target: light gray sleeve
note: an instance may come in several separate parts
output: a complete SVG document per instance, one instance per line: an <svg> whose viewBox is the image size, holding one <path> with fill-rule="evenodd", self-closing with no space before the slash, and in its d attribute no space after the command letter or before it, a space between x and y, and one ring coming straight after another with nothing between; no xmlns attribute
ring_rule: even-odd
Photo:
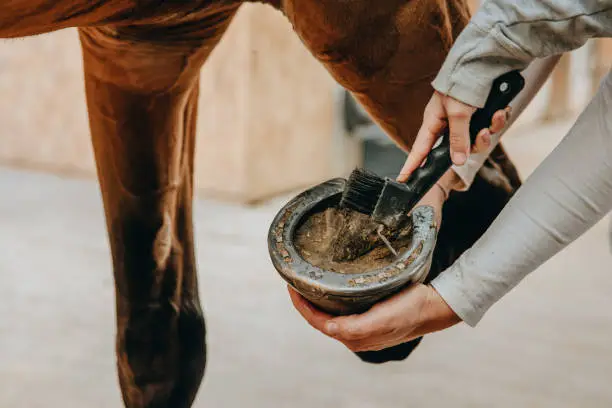
<svg viewBox="0 0 612 408"><path fill-rule="evenodd" d="M512 114L505 128L497 134L493 134L491 138L491 143L488 149L484 151L470 154L465 164L461 166L453 165L452 169L462 179L464 186L461 191L467 191L473 182L476 175L503 135L516 120L529 104L544 84L558 62L561 56L558 55L534 61L523 73L525 80L525 89L509 104L512 108Z"/></svg>
<svg viewBox="0 0 612 408"><path fill-rule="evenodd" d="M486 0L457 39L432 85L438 91L473 106L483 107L494 79L503 74L516 69L525 69L533 59L559 54L579 48L590 38L612 36L612 0Z"/></svg>
<svg viewBox="0 0 612 408"><path fill-rule="evenodd" d="M565 138L527 180L517 192L483 236L449 268L432 281L432 285L455 312L470 326L476 325L488 309L522 280L527 275L584 233L612 209L612 78L609 73L596 95Z"/></svg>

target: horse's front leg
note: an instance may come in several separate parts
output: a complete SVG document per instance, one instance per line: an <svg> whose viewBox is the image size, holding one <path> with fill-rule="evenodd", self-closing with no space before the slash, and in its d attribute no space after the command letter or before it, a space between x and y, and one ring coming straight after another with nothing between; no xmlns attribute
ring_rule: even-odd
<svg viewBox="0 0 612 408"><path fill-rule="evenodd" d="M410 150L421 123L425 106L433 92L431 82L441 66L450 47L470 18L466 0L379 0L374 8L370 0L337 1L333 0L282 0L278 6L291 21L294 29L314 56L323 63L339 84L351 91L377 122L403 149Z"/></svg>
<svg viewBox="0 0 612 408"><path fill-rule="evenodd" d="M233 11L227 10L215 17L215 34L210 38L174 42L171 35L148 33L140 37L138 31L125 32L115 27L80 30L80 36L83 47L87 100L98 175L103 199L112 254L116 289L118 371L125 405L131 408L190 407L201 382L206 362L205 343L205 325L198 294L192 221L193 165L199 72L202 64L231 19ZM160 43L152 42L149 38L158 38Z"/></svg>
<svg viewBox="0 0 612 408"><path fill-rule="evenodd" d="M354 94L375 120L399 146L407 150L412 146L422 119L424 108L433 91L430 83L439 69L455 38L468 21L469 13L465 0L380 0L373 6L371 0L338 1L332 0L267 0L269 4L280 9L288 17L297 33L311 52L328 70L339 83ZM420 337L410 342L376 352L361 352L356 354L365 361L375 363L404 359L421 343ZM450 245L437 252L436 260L453 252L454 246ZM442 224L441 235L449 228L446 220Z"/></svg>
<svg viewBox="0 0 612 408"><path fill-rule="evenodd" d="M281 9L291 22L295 30L314 56L321 61L339 83L354 94L381 127L406 151L411 148L421 123L424 109L433 92L431 84L453 42L468 21L469 13L466 0L377 0L375 7L371 0L271 0L267 2ZM453 194L445 204L444 215L430 275L435 275L447 267L482 234L509 199L512 192L496 186L495 180L487 180L478 175L472 189L464 193ZM420 339L376 352L357 353L362 360L378 363L406 358L418 344ZM496 162L503 164L503 171L492 172L496 177L513 181L511 190L520 184L513 165L503 154L503 150L498 146Z"/></svg>

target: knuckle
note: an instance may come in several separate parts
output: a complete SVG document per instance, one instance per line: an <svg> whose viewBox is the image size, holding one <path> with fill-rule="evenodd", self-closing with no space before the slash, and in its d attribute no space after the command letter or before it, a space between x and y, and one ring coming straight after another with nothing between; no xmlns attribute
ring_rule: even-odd
<svg viewBox="0 0 612 408"><path fill-rule="evenodd" d="M359 333L358 329L352 328L347 328L344 333L344 338L348 340L356 340L361 338L360 331Z"/></svg>
<svg viewBox="0 0 612 408"><path fill-rule="evenodd" d="M431 114L432 112L432 111L436 110L436 107L435 102L434 104L432 100L430 100L425 107L423 111L423 115L426 116Z"/></svg>
<svg viewBox="0 0 612 408"><path fill-rule="evenodd" d="M438 117L438 115L437 111L433 108L426 108L422 116L423 118L424 128L427 129L431 126L431 123L436 121Z"/></svg>
<svg viewBox="0 0 612 408"><path fill-rule="evenodd" d="M454 132L449 135L449 138L451 145L465 145L466 143L466 138L462 133L456 132Z"/></svg>
<svg viewBox="0 0 612 408"><path fill-rule="evenodd" d="M347 339L348 340L357 340L362 338L366 336L366 331L361 327L357 325L348 325L342 330L343 338Z"/></svg>
<svg viewBox="0 0 612 408"><path fill-rule="evenodd" d="M447 111L449 118L462 120L470 117L470 112L464 109L450 108Z"/></svg>
<svg viewBox="0 0 612 408"><path fill-rule="evenodd" d="M442 127L442 128L446 126L445 122L441 120L438 120L435 122L428 123L426 130L427 132L425 136L423 137L423 141L429 141L430 139L434 139L440 128Z"/></svg>

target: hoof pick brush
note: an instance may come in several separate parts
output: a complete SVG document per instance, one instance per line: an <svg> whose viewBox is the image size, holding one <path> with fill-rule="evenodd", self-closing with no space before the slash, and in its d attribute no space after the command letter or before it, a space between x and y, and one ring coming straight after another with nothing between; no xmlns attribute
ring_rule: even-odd
<svg viewBox="0 0 612 408"><path fill-rule="evenodd" d="M447 127L441 134L442 140L428 155L423 166L414 171L405 183L401 183L389 178L383 178L373 173L363 169L355 169L348 178L346 187L341 198L340 207L347 208L369 215L373 220L390 228L398 225L451 166L449 131ZM476 137L481 130L489 127L496 111L505 109L508 105L524 87L524 80L519 71L511 71L497 78L494 82L484 107L475 111L470 120L470 139L472 146L475 142Z"/></svg>

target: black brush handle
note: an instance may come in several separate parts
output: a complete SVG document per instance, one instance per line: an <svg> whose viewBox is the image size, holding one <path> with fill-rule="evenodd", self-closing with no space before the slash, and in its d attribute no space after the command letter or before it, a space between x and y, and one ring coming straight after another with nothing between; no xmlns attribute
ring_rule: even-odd
<svg viewBox="0 0 612 408"><path fill-rule="evenodd" d="M506 108L509 104L524 87L524 79L519 71L512 71L499 77L493 82L493 86L484 107L477 110L472 116L470 122L470 140L473 145L480 130L490 127L494 113ZM448 128L442 133L442 142L428 153L425 164L413 172L406 183L405 183L414 194L411 200L410 208L417 204L421 199L448 170L452 165L450 153L450 142Z"/></svg>

